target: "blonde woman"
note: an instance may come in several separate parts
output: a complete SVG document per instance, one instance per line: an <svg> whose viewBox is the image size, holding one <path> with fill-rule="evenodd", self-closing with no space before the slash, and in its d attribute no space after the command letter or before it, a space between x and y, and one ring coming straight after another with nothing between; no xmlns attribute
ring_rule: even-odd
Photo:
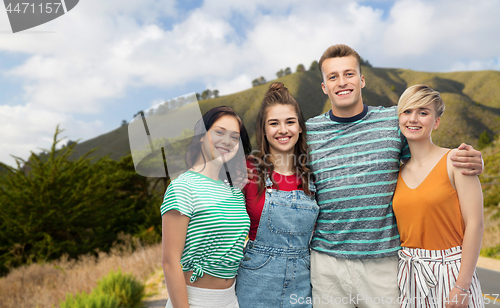
<svg viewBox="0 0 500 308"><path fill-rule="evenodd" d="M414 85L403 93L398 104L399 125L402 133L407 138L411 153L411 159L401 167L393 200L393 207L401 240L402 250L399 251L399 263L398 280L402 299L401 307L484 307L481 289L475 269L480 249L483 231L483 201L481 187L477 176L467 176L462 174L462 168L454 167L450 158L458 151L439 147L432 142L431 135L432 131L438 128L445 107L439 93L426 85Z"/></svg>

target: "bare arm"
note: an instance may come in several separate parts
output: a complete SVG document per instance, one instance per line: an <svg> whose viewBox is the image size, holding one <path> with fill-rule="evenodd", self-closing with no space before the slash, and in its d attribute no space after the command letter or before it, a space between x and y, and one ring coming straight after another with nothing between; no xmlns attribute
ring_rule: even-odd
<svg viewBox="0 0 500 308"><path fill-rule="evenodd" d="M462 174L467 175L476 176L482 173L484 167L484 163L483 161L481 152L474 149L472 146L462 143L458 149L459 151L452 151L455 153L450 157L453 162L453 166L466 169L467 170L462 170Z"/></svg>
<svg viewBox="0 0 500 308"><path fill-rule="evenodd" d="M462 259L458 277L455 285L468 291L471 284L472 276L475 270L480 250L483 231L483 199L481 187L479 180L476 176L470 176L464 175L459 168L452 167L455 187L457 191L465 227L464 237L462 247ZM451 291L449 297L450 302L446 307L467 307L468 303L468 296L460 289L454 287ZM456 296L457 303L452 300Z"/></svg>
<svg viewBox="0 0 500 308"><path fill-rule="evenodd" d="M162 215L162 265L168 292L174 308L189 308L186 285L183 272L180 263L181 258L184 248L188 224L189 224L190 218L181 214L176 210L171 210Z"/></svg>

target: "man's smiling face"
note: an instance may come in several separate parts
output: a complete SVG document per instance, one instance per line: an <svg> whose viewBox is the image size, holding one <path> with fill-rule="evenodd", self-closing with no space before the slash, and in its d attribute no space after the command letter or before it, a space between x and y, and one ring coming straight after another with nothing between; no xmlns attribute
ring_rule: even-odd
<svg viewBox="0 0 500 308"><path fill-rule="evenodd" d="M360 72L359 64L357 60L354 56L327 58L322 64L323 81L322 86L323 92L329 96L332 106L332 111L334 115L341 117L352 117L362 112L363 108L363 104L361 94L361 90L365 85L364 77Z"/></svg>

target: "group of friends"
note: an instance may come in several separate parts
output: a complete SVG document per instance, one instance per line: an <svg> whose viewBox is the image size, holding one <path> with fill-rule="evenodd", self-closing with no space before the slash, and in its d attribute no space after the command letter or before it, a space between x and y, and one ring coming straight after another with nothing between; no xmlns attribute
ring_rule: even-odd
<svg viewBox="0 0 500 308"><path fill-rule="evenodd" d="M318 63L323 79L321 86L331 103L331 110L305 121L298 103L281 82L274 82L265 94L256 120L256 154L252 155L249 137L240 117L230 107L216 107L205 113L197 125L186 155L188 170L170 183L161 206L162 224L163 269L169 296L167 307L243 307L484 307L480 285L475 271L483 232L483 207L481 187L477 176L483 169L482 153L465 144L451 150L434 145L431 132L438 127L445 108L439 93L426 85L413 85L402 94L397 106L385 108L363 105L362 92L366 82L361 70L359 54L349 46L338 44L327 48ZM239 164L238 155L246 157L240 172L248 173L249 182L241 189L226 180L226 164Z"/></svg>

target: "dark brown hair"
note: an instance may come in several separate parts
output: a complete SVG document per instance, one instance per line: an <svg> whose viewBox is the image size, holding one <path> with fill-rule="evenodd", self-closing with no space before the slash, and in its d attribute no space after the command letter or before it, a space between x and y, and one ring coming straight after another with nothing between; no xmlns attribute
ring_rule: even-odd
<svg viewBox="0 0 500 308"><path fill-rule="evenodd" d="M287 88L280 82L274 82L266 93L261 105L257 118L256 125L256 139L258 150L255 163L258 176L259 196L265 189L265 180L267 174L271 175L274 169L274 165L269 158L271 155L269 143L265 135L265 124L269 108L279 104L292 106L295 110L298 119L298 123L302 131L299 136L294 148L294 156L293 167L301 178L303 191L307 194L312 194L308 187L312 176L311 170L307 166L309 155L309 149L306 140L306 130L305 121L297 102L290 94ZM274 180L270 177L274 184Z"/></svg>
<svg viewBox="0 0 500 308"><path fill-rule="evenodd" d="M341 57L354 56L357 60L359 70L361 74L361 59L359 54L352 48L346 45L342 44L337 44L331 46L325 50L325 51L321 57L318 64L321 72L323 72L322 69L322 64L326 59L333 58Z"/></svg>
<svg viewBox="0 0 500 308"><path fill-rule="evenodd" d="M251 144L245 127L241 119L232 108L225 106L218 106L220 107L215 107L206 112L202 117L195 125L193 138L188 146L185 156L186 164L188 169L192 168L198 157L201 154L206 164L206 159L201 148L201 144L200 140L218 119L224 116L231 116L235 118L239 124L240 134L240 139L243 146L238 148L236 157L243 157L249 155L251 151ZM244 162L242 164L236 161L236 159L233 159L227 162L228 168L236 170L240 174L246 176L247 171ZM218 177L222 180L228 179L224 168L222 168Z"/></svg>

